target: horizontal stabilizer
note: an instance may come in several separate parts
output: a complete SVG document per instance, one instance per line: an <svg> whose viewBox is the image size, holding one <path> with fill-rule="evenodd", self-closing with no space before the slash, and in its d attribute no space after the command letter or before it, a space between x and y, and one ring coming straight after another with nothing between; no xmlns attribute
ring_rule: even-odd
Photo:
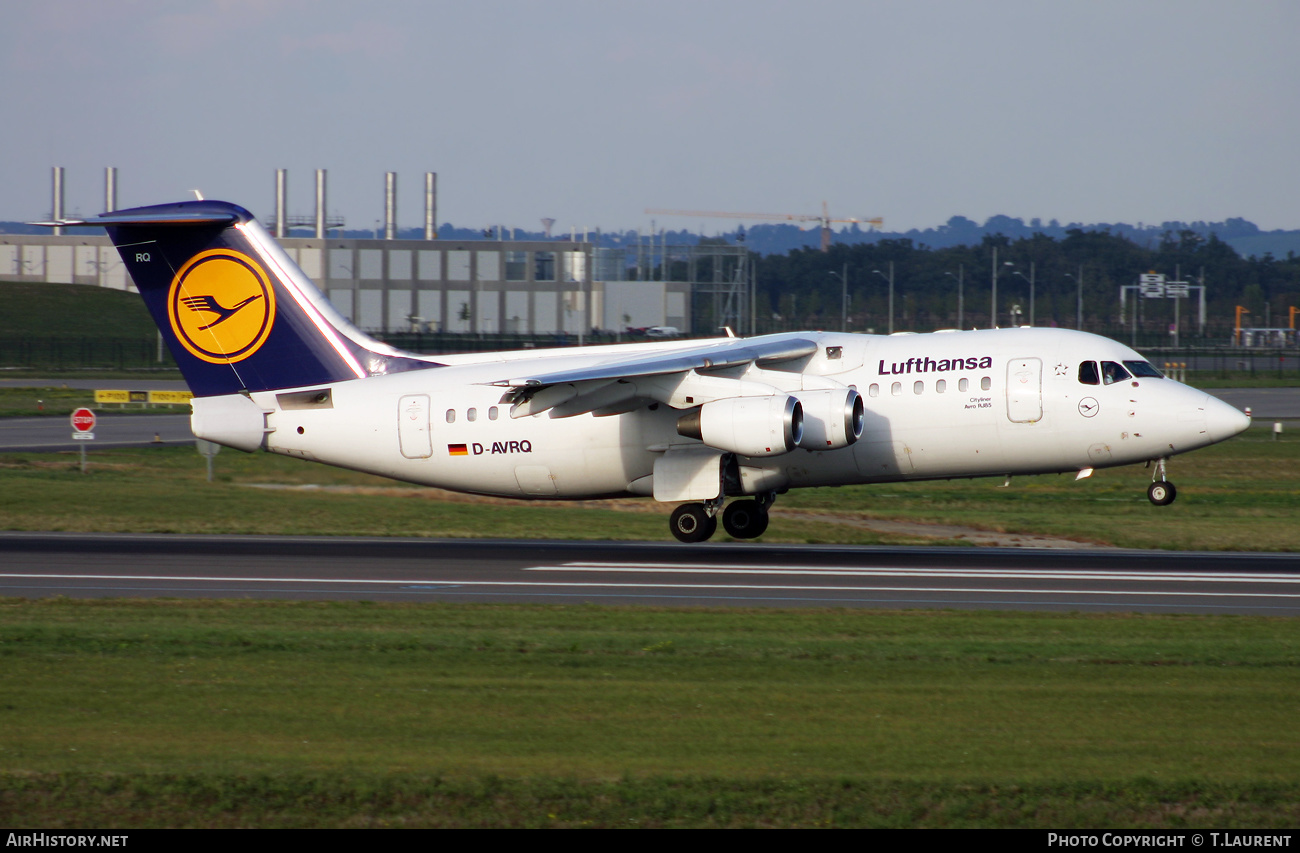
<svg viewBox="0 0 1300 853"><path fill-rule="evenodd" d="M84 226L91 227L114 226L189 226L209 224L216 225L231 225L239 219L232 211L197 211L190 209L179 208L171 211L156 211L148 209L144 212L130 211L103 214L89 219L66 219L28 223L32 225L51 227L75 227Z"/></svg>

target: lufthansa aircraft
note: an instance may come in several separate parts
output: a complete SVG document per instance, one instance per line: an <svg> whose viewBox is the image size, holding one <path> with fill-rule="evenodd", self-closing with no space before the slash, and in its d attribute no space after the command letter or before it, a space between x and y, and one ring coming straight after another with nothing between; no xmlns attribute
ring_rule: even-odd
<svg viewBox="0 0 1300 853"><path fill-rule="evenodd" d="M194 393L193 434L232 448L266 451L452 490L525 499L581 499L632 494L680 504L671 515L670 530L682 542L704 541L715 533L718 516L731 537L752 538L763 534L775 496L796 487L1054 473L1086 477L1098 468L1154 461L1150 502L1165 506L1176 496L1166 477L1166 458L1231 438L1249 427L1246 415L1203 392L1165 378L1135 351L1107 338L1061 329L1019 328L881 336L808 332L733 338L429 357L405 353L368 337L342 318L247 209L221 201L194 201L117 211L89 219L45 224L105 226Z"/></svg>

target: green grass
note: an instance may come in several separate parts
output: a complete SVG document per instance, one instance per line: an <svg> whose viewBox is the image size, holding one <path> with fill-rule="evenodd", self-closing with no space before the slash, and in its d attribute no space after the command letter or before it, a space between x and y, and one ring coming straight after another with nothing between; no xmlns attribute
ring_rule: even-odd
<svg viewBox="0 0 1300 853"><path fill-rule="evenodd" d="M96 404L93 390L69 388L64 385L48 385L39 387L0 387L0 418L11 417L35 417L66 418L78 407L90 407L100 414L122 411L131 414L190 414L189 404L145 406L141 404ZM122 390L141 390L147 381L123 379Z"/></svg>
<svg viewBox="0 0 1300 853"><path fill-rule="evenodd" d="M262 453L248 455L226 449L215 459L216 483L207 483L205 462L190 446L91 451L88 476L79 473L79 454L0 454L0 529L111 532L299 534L319 536L325 530L335 535L660 540L667 538L667 506L647 500L539 504L525 501L464 499L444 492L414 488L385 479ZM785 532L786 539L871 543L912 543L930 541L923 537L876 534L846 525L802 522ZM360 490L340 492L255 487L320 485Z"/></svg>
<svg viewBox="0 0 1300 853"><path fill-rule="evenodd" d="M138 294L90 285L86 285L0 281L0 336L37 334L42 335L97 336L120 338L154 336L158 331Z"/></svg>
<svg viewBox="0 0 1300 853"><path fill-rule="evenodd" d="M70 415L76 408L84 406L94 407L94 391L56 386L37 387L0 388L0 417L41 417L64 418Z"/></svg>
<svg viewBox="0 0 1300 853"><path fill-rule="evenodd" d="M1077 482L1069 475L1017 478L1005 489L999 480L898 484L794 491L782 498L778 506L817 509L849 509L864 516L966 525L986 530L1052 535L1125 547L1194 550L1300 551L1300 439L1274 440L1264 424L1233 440L1169 460L1169 476L1179 489L1178 501L1167 507L1151 507L1144 494L1152 473L1142 465L1100 470L1087 480Z"/></svg>
<svg viewBox="0 0 1300 853"><path fill-rule="evenodd" d="M1300 816L1300 737L1291 723L1300 707L1300 621L1270 618L931 612L810 611L341 603L15 600L0 601L0 660L7 686L0 704L0 823L11 826L264 825L849 826L1292 826Z"/></svg>
<svg viewBox="0 0 1300 853"><path fill-rule="evenodd" d="M207 484L204 460L188 447L152 447L90 452L89 475L80 475L78 454L0 454L0 529L105 532L245 533L387 536L667 539L665 507L648 500L563 504L462 498L442 492L409 487L379 478L266 454L244 454L226 449L215 461L217 482ZM1010 534L1036 534L1123 547L1205 550L1300 551L1300 440L1274 441L1262 426L1234 440L1171 460L1169 473L1181 492L1172 507L1152 507L1144 496L1151 472L1140 466L1101 470L1082 482L1069 476L1017 477L1007 489L996 479L796 490L778 499L769 531L759 542L783 541L876 544L942 543L919 532L885 533L862 528L857 522L881 519L961 526ZM345 491L253 488L255 485L343 487ZM810 513L830 520L807 520Z"/></svg>

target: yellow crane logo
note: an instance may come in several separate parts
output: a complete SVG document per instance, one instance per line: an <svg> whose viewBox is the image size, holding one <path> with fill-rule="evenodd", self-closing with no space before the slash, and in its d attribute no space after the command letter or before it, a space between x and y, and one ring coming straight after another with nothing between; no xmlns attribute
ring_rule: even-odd
<svg viewBox="0 0 1300 853"><path fill-rule="evenodd" d="M235 363L251 356L263 345L270 333L275 317L275 295L267 275L253 259L237 251L223 248L205 251L192 257L174 277L169 291L167 303L170 326L184 348L200 360L215 364Z"/></svg>

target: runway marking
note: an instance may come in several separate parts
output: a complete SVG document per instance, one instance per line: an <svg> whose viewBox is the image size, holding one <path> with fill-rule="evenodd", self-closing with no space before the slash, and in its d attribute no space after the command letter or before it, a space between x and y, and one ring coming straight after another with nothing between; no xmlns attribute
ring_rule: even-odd
<svg viewBox="0 0 1300 853"><path fill-rule="evenodd" d="M942 569L887 567L862 568L820 567L781 567L739 564L687 564L574 562L560 565L527 567L524 571L561 572L592 572L666 574L717 574L872 577L904 576L962 578L1054 580L1119 580L1130 581L1300 584L1300 574L1247 574L1224 572L1175 572L1141 571L999 569Z"/></svg>
<svg viewBox="0 0 1300 853"><path fill-rule="evenodd" d="M813 592L950 593L1007 595L1018 594L1055 596L1062 595L1129 596L1166 596L1218 598L1300 598L1300 593L1206 592L1195 591L1117 590L951 587L794 585L790 584L716 584L535 581L491 581L448 579L424 582L430 585L480 587L611 589L736 590ZM275 578L217 576L111 575L93 574L0 573L0 578L86 580L201 582L263 584L328 584L413 586L420 582L409 579Z"/></svg>
<svg viewBox="0 0 1300 853"><path fill-rule="evenodd" d="M879 597L823 597L804 595L761 596L716 594L706 595L679 595L667 593L610 593L584 592L584 599L610 599L615 600L642 599L660 601L666 599L680 599L684 601L698 601L702 599L753 602L823 602L842 605L848 602L895 605L912 604L928 606L947 605L968 605L972 602L961 599ZM466 590L448 589L436 591L444 595L451 595L546 598L565 598L570 596L560 592L501 592L491 591L473 592ZM1232 604L1196 603L1197 607L1208 609L1293 612L1291 606L1260 604ZM185 588L155 587L77 587L77 590L100 591L193 592ZM1087 608L1124 607L1128 602L1060 601L1059 606ZM983 606L1020 606L1042 604L1033 600L993 599L979 602ZM1157 602L1143 602L1142 607L1170 609L1189 606L1186 604L1169 604ZM47 589L52 587L42 586L20 586L0 584L0 589ZM230 593L245 593L266 592L262 590L233 588L215 590ZM400 595L403 591L366 590L366 595ZM324 593L330 590L307 590Z"/></svg>

